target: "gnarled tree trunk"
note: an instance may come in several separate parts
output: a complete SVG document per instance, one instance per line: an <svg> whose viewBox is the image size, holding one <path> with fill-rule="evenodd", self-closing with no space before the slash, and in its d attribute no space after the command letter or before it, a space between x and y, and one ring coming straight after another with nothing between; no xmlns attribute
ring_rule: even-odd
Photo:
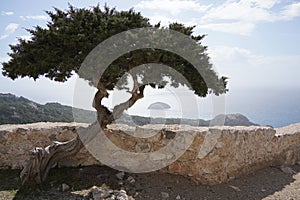
<svg viewBox="0 0 300 200"><path fill-rule="evenodd" d="M37 147L31 150L31 156L27 164L23 169L20 175L21 180L23 185L27 182L34 182L39 184L45 181L50 170L50 169L56 165L58 161L62 160L64 158L75 155L82 147L83 145L78 135L77 137L69 141L65 142L59 142L55 141L49 146L45 148Z"/></svg>
<svg viewBox="0 0 300 200"><path fill-rule="evenodd" d="M50 145L45 148L37 147L31 150L31 155L27 163L21 172L20 177L23 185L27 182L34 182L39 184L45 181L50 170L52 168L57 165L59 161L67 157L74 156L83 146L82 138L78 136L70 141L63 142L59 142L55 141ZM137 78L133 76L134 84L133 88L131 92L132 96L125 102L118 105L114 107L113 111L108 110L105 106L101 105L101 102L104 97L108 97L107 91L100 81L97 86L98 90L94 97L94 101L93 105L97 111L97 120L101 128L105 128L109 124L120 117L124 111L132 106L139 99L143 98L143 94L145 86L138 87ZM85 138L85 140L90 140L93 138L91 131L87 131L91 135ZM95 123L86 129L92 130Z"/></svg>

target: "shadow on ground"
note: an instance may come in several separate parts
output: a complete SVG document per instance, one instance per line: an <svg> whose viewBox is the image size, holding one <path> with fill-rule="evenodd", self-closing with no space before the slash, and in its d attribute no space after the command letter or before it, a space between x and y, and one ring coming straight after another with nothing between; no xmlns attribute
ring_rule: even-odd
<svg viewBox="0 0 300 200"><path fill-rule="evenodd" d="M162 192L169 193L169 199L177 199L180 195L180 199L192 200L207 199L242 199L240 200L249 199L253 200L264 199L283 199L300 199L300 166L290 166L297 174L290 174L282 172L279 167L270 167L239 178L226 183L213 186L209 186L197 184L186 178L177 175L163 174L155 172L144 174L126 174L123 182L117 179L116 175L118 171L102 166L91 166L79 168L70 168L52 169L45 184L37 187L22 186L18 177L20 170L0 170L0 199L55 199L91 199L89 193L92 186L98 186L109 187L112 189L117 189L124 188L128 194L138 200L157 200L161 199ZM62 183L69 185L70 189L64 192L62 190ZM125 181L128 176L134 177L135 183Z"/></svg>

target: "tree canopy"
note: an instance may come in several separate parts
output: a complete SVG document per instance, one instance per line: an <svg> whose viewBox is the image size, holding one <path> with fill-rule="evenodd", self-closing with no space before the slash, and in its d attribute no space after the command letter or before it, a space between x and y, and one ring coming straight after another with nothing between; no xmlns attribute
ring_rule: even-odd
<svg viewBox="0 0 300 200"><path fill-rule="evenodd" d="M123 88L127 88L128 83L126 78L121 80L122 77L133 76L128 72L138 65L150 63L160 63L172 68L184 76L189 83L189 88L194 91L197 96L205 96L210 92L217 95L227 92L226 86L227 82L226 77L219 77L213 69L207 52L207 47L201 44L204 35L193 35L194 26L188 26L178 23L171 23L166 27L161 27L160 23L156 24L151 24L148 18L143 17L140 13L131 9L127 11L118 11L105 5L103 9L98 5L89 9L83 8L75 8L71 4L67 10L61 10L54 7L54 11L46 11L51 20L48 22L46 27L37 26L27 30L31 35L31 40L18 39L18 44L10 45L11 51L8 55L12 58L7 62L3 63L3 75L15 79L19 77L30 77L34 79L44 76L52 80L64 82L75 73L87 80L99 90L102 94L98 99L101 105L101 99L108 96L107 90L111 90L116 87ZM185 35L194 41L197 46L195 52L199 58L199 62L204 73L200 74L192 64L181 56L167 50L150 48L139 49L125 53L113 61L101 76L100 80L93 81L92 73L83 75L78 73L83 62L87 56L98 44L119 33L133 29L146 27L162 30L171 30L179 32ZM145 86L164 88L167 84L165 77L170 77L171 86L176 87L183 83L176 79L166 72L155 75L157 80L147 81L146 75L153 74L157 71L150 67L141 74L136 74L132 77L137 84L136 92L143 93ZM214 81L214 85L208 85L203 76L207 76ZM116 86L117 81L124 84ZM164 42L164 38L160 38L160 42ZM137 99L128 105L130 107Z"/></svg>
<svg viewBox="0 0 300 200"><path fill-rule="evenodd" d="M87 132L98 131L98 124L101 130L121 116L124 111L134 105L136 101L144 97L144 90L147 85L156 88L163 88L168 85L175 87L185 85L197 95L203 97L210 93L218 95L226 92L227 77L219 77L214 70L207 53L207 47L201 44L204 35L193 35L195 26L186 26L180 23L171 23L164 28L159 24L151 24L149 20L133 10L119 11L104 5L103 9L98 5L89 9L83 8L76 8L70 5L67 10L54 9L54 11L45 11L49 15L50 20L45 27L37 26L27 30L31 35L31 40L18 39L18 44L10 45L11 51L8 55L12 58L7 62L2 63L3 75L15 79L19 77L29 77L35 79L44 76L52 80L63 82L76 73L98 89L94 97L93 105L97 112L97 123L93 123ZM50 169L61 159L73 155L80 150L84 142L78 137L63 143L54 143L45 150L41 148L35 148L28 163L22 171L20 176L23 184L30 179L40 184L45 180ZM128 100L117 105L111 110L102 104L102 99L108 97L108 91L115 88L127 90L131 95ZM182 33L177 37L186 36L181 40L177 40L167 32ZM101 45L112 38L116 41L101 49ZM176 70L184 79L174 76L169 69ZM117 57L112 56L117 49L121 54ZM123 39L114 37L125 32ZM100 65L104 66L104 72L98 70ZM139 66L145 66L140 70L135 70ZM80 70L88 65L88 70ZM143 31L139 32L131 31L137 29ZM191 55L194 60L187 59ZM129 79L133 84L129 87ZM144 48L134 48L140 45ZM168 66L167 71L162 66ZM86 136L86 142L91 138ZM180 50L181 54L176 54Z"/></svg>

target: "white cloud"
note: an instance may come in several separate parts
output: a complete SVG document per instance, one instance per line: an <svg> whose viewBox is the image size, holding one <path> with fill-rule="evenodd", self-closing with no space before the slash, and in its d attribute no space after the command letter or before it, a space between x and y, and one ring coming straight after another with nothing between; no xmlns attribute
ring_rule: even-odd
<svg viewBox="0 0 300 200"><path fill-rule="evenodd" d="M2 11L1 14L4 15L8 15L6 16L12 15L15 13L11 11Z"/></svg>
<svg viewBox="0 0 300 200"><path fill-rule="evenodd" d="M276 17L272 11L271 13L271 8L279 1L273 0L260 0L262 1L254 0L241 0L239 1L227 1L219 6L214 8L211 8L202 18L202 19L207 21L216 20L235 20L252 22L265 21L272 21L276 19Z"/></svg>
<svg viewBox="0 0 300 200"><path fill-rule="evenodd" d="M271 8L275 5L281 2L279 1L281 0L245 0L245 1L253 4L257 6L257 7L264 8Z"/></svg>
<svg viewBox="0 0 300 200"><path fill-rule="evenodd" d="M14 33L12 32L16 32L15 31L19 26L20 25L15 23L11 23L7 25L5 29L5 31L9 34Z"/></svg>
<svg viewBox="0 0 300 200"><path fill-rule="evenodd" d="M238 47L222 46L217 46L209 48L209 53L212 62L217 69L218 73L229 77L229 84L231 89L253 88L276 87L280 88L281 87L289 88L299 86L299 80L298 76L300 73L299 62L300 64L300 55L271 56L259 55L256 54L247 49L242 48Z"/></svg>
<svg viewBox="0 0 300 200"><path fill-rule="evenodd" d="M0 36L0 40L7 38L9 35L5 34Z"/></svg>
<svg viewBox="0 0 300 200"><path fill-rule="evenodd" d="M243 68L243 66L250 66L254 67L261 66L267 66L272 65L270 66L278 65L278 63L287 63L281 65L280 69L284 68L287 69L290 67L295 67L299 68L300 59L300 55L296 55L274 56L270 56L258 55L245 48L226 46L213 46L215 47L209 48L208 52L214 64L221 66L225 63L225 67L233 68L234 67Z"/></svg>
<svg viewBox="0 0 300 200"><path fill-rule="evenodd" d="M157 14L158 15L154 15L149 17L150 21L150 23L154 24L158 24L156 23L161 22L161 25L164 26L170 24L168 23L174 22L174 19L161 15Z"/></svg>
<svg viewBox="0 0 300 200"><path fill-rule="evenodd" d="M174 16L177 15L182 12L187 11L191 11L203 12L207 10L210 6L211 5L203 5L193 0L150 0L146 1L144 0L135 5L134 7L140 9L159 10L170 13Z"/></svg>
<svg viewBox="0 0 300 200"><path fill-rule="evenodd" d="M47 16L43 15L34 15L32 16L20 16L21 19L26 20L47 20Z"/></svg>
<svg viewBox="0 0 300 200"><path fill-rule="evenodd" d="M243 35L248 35L254 31L257 24L264 22L271 22L287 20L291 20L295 17L300 16L300 3L293 3L286 6L282 8L281 0L227 0L226 2L214 7L211 7L202 17L200 21L200 27L205 28L216 31L224 32ZM275 5L281 6L281 11L278 11L278 6L276 9Z"/></svg>
<svg viewBox="0 0 300 200"><path fill-rule="evenodd" d="M10 34L14 33L19 26L20 25L15 23L11 23L9 24L5 27L4 34L0 36L0 40L7 38Z"/></svg>
<svg viewBox="0 0 300 200"><path fill-rule="evenodd" d="M218 58L221 57L226 60L234 58L238 56L239 57L247 58L249 57L253 57L252 53L248 50L243 48L238 47L220 46L216 46L210 50L214 57Z"/></svg>
<svg viewBox="0 0 300 200"><path fill-rule="evenodd" d="M192 26L196 24L192 21L186 21L179 19L181 18L173 17L168 17L163 15L157 14L153 14L155 15L149 16L150 22L152 24L158 24L156 23L160 22L162 26L166 26L170 24L171 23L175 22L182 23L188 26Z"/></svg>
<svg viewBox="0 0 300 200"><path fill-rule="evenodd" d="M250 51L250 50L238 47L220 46L216 46L214 47L209 49L209 53L212 60L214 64L221 65L225 64L224 63L228 64L229 63L230 68L235 67L240 67L246 64L250 65L254 65L258 63L256 62L261 59L261 57L254 54Z"/></svg>
<svg viewBox="0 0 300 200"><path fill-rule="evenodd" d="M151 22L157 23L157 22L161 21L163 25L176 21L191 25L197 25L197 28L207 29L215 31L241 35L250 35L255 29L258 24L280 21L291 20L300 15L300 2L295 3L285 2L282 0L230 0L222 1L218 4L206 4L200 3L195 0L144 0L135 5L135 7L147 12L147 10L151 12L148 16ZM189 14L194 11L198 12L198 14L195 18L195 14Z"/></svg>
<svg viewBox="0 0 300 200"><path fill-rule="evenodd" d="M296 17L300 16L300 2L292 4L291 4L285 7L282 12L281 14L282 14L283 19L285 19L289 20L295 17Z"/></svg>
<svg viewBox="0 0 300 200"><path fill-rule="evenodd" d="M250 35L255 28L255 24L249 22L245 22L240 21L240 22L222 23L217 23L201 24L196 27L202 29L207 29L215 31L219 31L221 32L237 34L244 35Z"/></svg>

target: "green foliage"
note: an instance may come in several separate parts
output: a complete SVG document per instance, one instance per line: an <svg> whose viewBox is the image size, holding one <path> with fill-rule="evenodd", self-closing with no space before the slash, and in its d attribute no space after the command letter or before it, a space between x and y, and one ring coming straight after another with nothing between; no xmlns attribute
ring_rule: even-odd
<svg viewBox="0 0 300 200"><path fill-rule="evenodd" d="M70 5L68 11L63 11L55 8L55 12L46 11L52 20L47 24L47 28L43 28L39 26L34 27L34 29L27 29L32 36L30 41L19 39L19 44L14 45L10 45L12 51L9 55L13 58L7 63L3 63L3 68L4 74L13 79L27 76L37 79L40 75L44 75L49 78L58 81L66 81L72 74L73 69L76 72L87 55L95 46L104 40L117 33L130 29L150 26L147 19L141 16L140 13L135 13L133 10L118 12L114 9L110 9L106 7L102 11L98 5L91 10L82 8L78 9Z"/></svg>
<svg viewBox="0 0 300 200"><path fill-rule="evenodd" d="M80 8L75 8L69 4L69 9L65 11L60 10L56 8L54 12L46 11L51 19L46 28L37 26L32 29L28 29L31 35L31 40L27 41L20 39L18 44L10 46L13 53L9 53L11 60L3 64L3 75L7 76L13 79L27 76L36 79L43 75L56 81L66 81L74 72L77 73L83 61L92 49L94 49L97 45L113 35L136 28L151 27L155 27L164 30L174 30L182 33L194 40L198 47L194 53L199 55L199 62L204 70L203 76L208 76L216 84L208 86L193 65L181 57L171 52L159 49L141 49L129 52L116 59L109 67L101 77L101 81L107 90L111 90L116 87L116 83L131 69L135 66L147 63L161 63L171 67L183 75L191 85L190 89L200 96L206 96L207 93L212 92L218 95L227 91L226 86L227 81L225 77L219 78L212 68L209 58L206 52L206 47L201 45L201 41L205 35L193 35L194 26L188 27L179 23L172 23L167 27L160 27L161 24L151 25L148 19L132 9L128 11L117 11L106 6L102 10L99 5L90 9ZM173 78L171 74L166 73L157 76L158 80L151 83L143 78L141 85L149 85L155 87L163 88L166 84L164 77L170 77L172 86L177 87L183 83ZM92 82L92 74L90 71L90 75L79 75L89 81L95 86L97 85ZM160 43L169 42L164 38L160 38ZM120 88L125 88L127 82L123 81L124 85L118 86ZM137 75L145 77L147 73ZM153 73L156 69L148 69Z"/></svg>
<svg viewBox="0 0 300 200"><path fill-rule="evenodd" d="M0 124L18 124L40 122L74 122L73 116L72 107L68 106L64 106L58 103L48 103L44 105L39 104L29 100L23 97L17 97L11 94L0 94ZM79 109L77 109L74 113L81 116L74 117L77 119L81 119L77 122L85 122L90 123L95 121L95 116L96 116L95 112Z"/></svg>

